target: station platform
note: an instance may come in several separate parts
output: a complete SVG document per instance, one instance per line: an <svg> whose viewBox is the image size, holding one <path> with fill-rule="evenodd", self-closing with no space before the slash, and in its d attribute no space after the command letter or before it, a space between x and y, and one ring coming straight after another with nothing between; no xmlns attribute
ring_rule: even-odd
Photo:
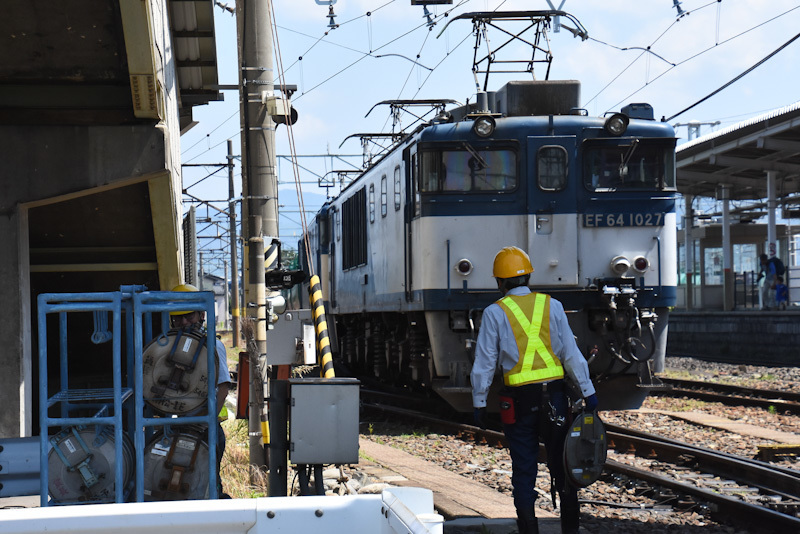
<svg viewBox="0 0 800 534"><path fill-rule="evenodd" d="M800 345L800 309L790 309L783 311L764 311L749 309L740 311L687 311L677 310L670 313L667 348L668 355L681 356L708 357L720 362L738 364L790 367L800 364L800 355L797 350Z"/></svg>

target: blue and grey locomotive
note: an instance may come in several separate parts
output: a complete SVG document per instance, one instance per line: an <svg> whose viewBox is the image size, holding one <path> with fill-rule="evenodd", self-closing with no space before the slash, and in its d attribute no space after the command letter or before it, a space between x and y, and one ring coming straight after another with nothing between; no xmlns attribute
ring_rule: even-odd
<svg viewBox="0 0 800 534"><path fill-rule="evenodd" d="M435 390L457 409L471 409L468 378L482 310L500 296L491 274L493 256L501 247L515 245L529 252L535 270L530 281L533 290L549 293L564 304L573 330L590 366L605 409L639 406L664 362L669 311L676 297L675 133L670 125L653 120L652 107L635 103L606 118L590 117L577 108L579 83L571 81L510 82L494 94L479 94L483 109L461 106L410 133L320 210L309 230L312 258L323 285L330 323L335 324L334 351L338 360L381 379Z"/></svg>

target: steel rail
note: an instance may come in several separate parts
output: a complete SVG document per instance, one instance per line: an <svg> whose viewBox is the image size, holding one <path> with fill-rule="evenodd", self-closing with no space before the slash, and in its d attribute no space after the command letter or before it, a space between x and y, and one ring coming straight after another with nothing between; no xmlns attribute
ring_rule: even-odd
<svg viewBox="0 0 800 534"><path fill-rule="evenodd" d="M731 479L741 484L758 488L763 491L795 500L800 506L800 472L776 466L763 462L716 451L680 442L659 436L630 430L616 425L606 424L606 428L610 449L633 454L641 457L660 460Z"/></svg>
<svg viewBox="0 0 800 534"><path fill-rule="evenodd" d="M610 440L619 448L618 443L628 444L627 451L647 458L661 450L663 459L684 457L680 463L691 462L705 471L737 481L749 486L764 488L770 493L797 500L800 496L800 473L760 462L679 442L658 436L624 429L615 425L606 425ZM714 513L727 521L734 520L785 531L800 532L800 518L718 493L608 459L604 466L611 472L662 486L683 494L714 504ZM506 447L505 436L500 432L440 419L404 408L362 402L363 407L384 411L452 430L457 434L468 434L478 441ZM791 509L797 509L797 502L783 504ZM749 473L743 481L742 470ZM545 452L540 445L540 455ZM683 453L677 452L682 445ZM648 437L641 437L634 434L641 434Z"/></svg>
<svg viewBox="0 0 800 534"><path fill-rule="evenodd" d="M751 504L741 500L685 483L625 464L611 460L607 460L605 467L616 473L647 482L651 484L668 488L679 493L690 495L694 498L712 503L717 508L711 513L729 524L743 524L756 525L761 529L771 532L800 532L800 518L786 514L761 506Z"/></svg>
<svg viewBox="0 0 800 534"><path fill-rule="evenodd" d="M711 402L718 402L730 405L751 406L767 409L773 408L778 411L800 414L800 394L794 392L749 388L734 385L677 379L661 378L662 382L671 387L651 392L659 396L683 396Z"/></svg>

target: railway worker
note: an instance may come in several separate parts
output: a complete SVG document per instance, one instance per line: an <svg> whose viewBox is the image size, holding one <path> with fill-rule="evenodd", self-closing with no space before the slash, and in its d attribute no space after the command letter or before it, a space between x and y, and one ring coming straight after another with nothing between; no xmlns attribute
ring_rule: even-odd
<svg viewBox="0 0 800 534"><path fill-rule="evenodd" d="M564 378L564 370L580 388L587 410L594 411L598 402L585 359L578 348L561 303L545 294L531 292L527 286L533 269L528 254L516 247L505 247L494 258L493 273L503 298L484 309L471 376L473 402L476 424L484 427L487 397L497 366L502 368L505 386L501 394L500 408L512 460L512 476L513 494L520 534L538 534L538 525L535 515L536 483L539 435L544 433L551 479L560 497L562 533L579 533L579 506L576 488L567 482L562 461L564 442L569 424Z"/></svg>
<svg viewBox="0 0 800 534"><path fill-rule="evenodd" d="M216 404L217 410L222 411L231 383L231 376L227 364L227 351L221 340L216 339L217 370ZM204 329L205 312L201 311L171 311L170 318L172 328L191 329L191 328ZM218 419L217 424L217 443L216 452L217 460L216 471L217 491L219 497L231 498L223 492L220 474L221 462L226 444L225 434ZM183 284L173 287L172 291L183 292L198 292L198 288L190 284ZM204 439L208 440L207 432Z"/></svg>

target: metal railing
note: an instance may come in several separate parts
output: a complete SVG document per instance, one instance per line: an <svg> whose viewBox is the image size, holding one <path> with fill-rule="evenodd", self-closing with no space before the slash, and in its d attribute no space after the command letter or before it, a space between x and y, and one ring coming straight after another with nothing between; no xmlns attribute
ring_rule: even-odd
<svg viewBox="0 0 800 534"><path fill-rule="evenodd" d="M735 273L734 286L734 309L755 309L759 308L759 287L757 279L757 273L753 271L747 272Z"/></svg>

